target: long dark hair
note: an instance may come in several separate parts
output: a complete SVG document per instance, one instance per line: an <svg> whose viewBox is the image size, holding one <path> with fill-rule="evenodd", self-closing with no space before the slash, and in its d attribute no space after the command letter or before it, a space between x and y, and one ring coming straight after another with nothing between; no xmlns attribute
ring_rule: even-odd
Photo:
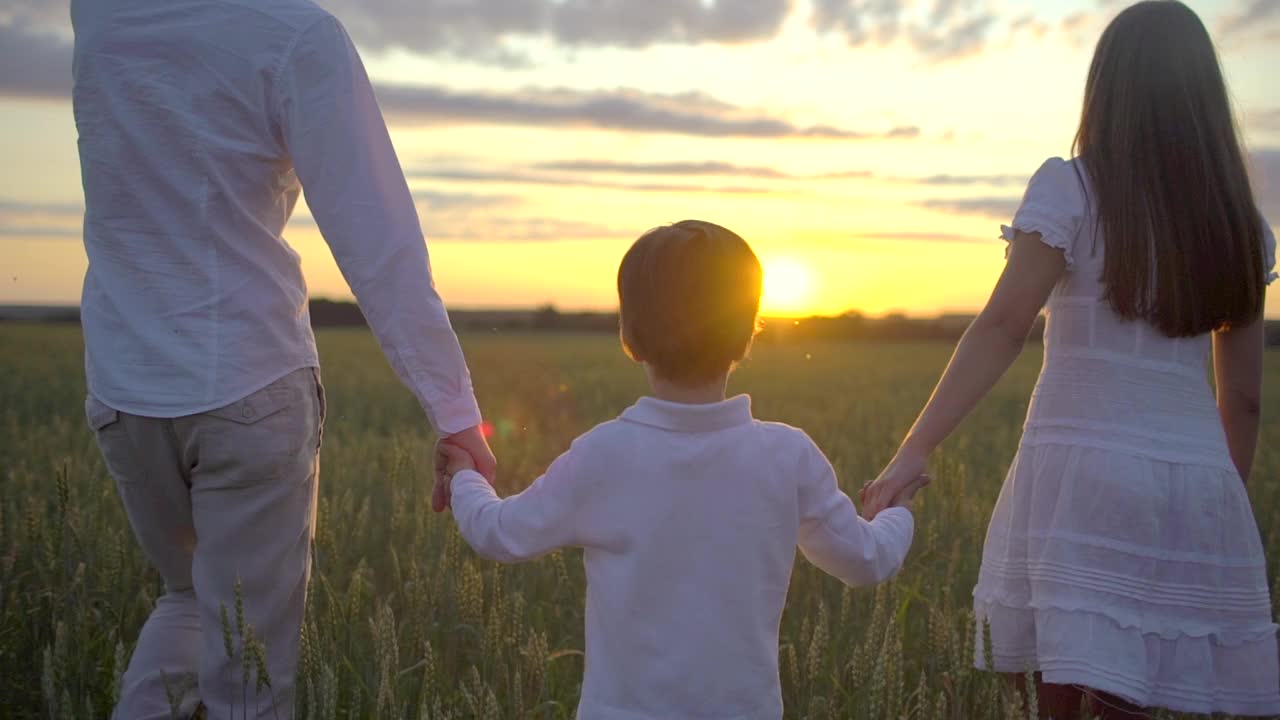
<svg viewBox="0 0 1280 720"><path fill-rule="evenodd" d="M1098 227L1106 241L1102 281L1110 304L1122 318L1147 320L1170 337L1193 336L1254 321L1262 311L1265 290L1262 221L1255 203L1219 61L1208 32L1193 11L1175 0L1151 0L1128 7L1111 22L1098 42L1088 78L1082 116L1074 147L1092 182Z"/></svg>

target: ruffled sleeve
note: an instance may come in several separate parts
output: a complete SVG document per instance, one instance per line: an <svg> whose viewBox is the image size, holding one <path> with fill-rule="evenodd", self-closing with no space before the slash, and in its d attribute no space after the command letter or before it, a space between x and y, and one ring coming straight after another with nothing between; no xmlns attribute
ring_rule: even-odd
<svg viewBox="0 0 1280 720"><path fill-rule="evenodd" d="M1045 162L1029 181L1020 206L1010 225L1002 225L1002 238L1011 243L1018 231L1028 234L1038 234L1043 243L1063 251L1068 270L1075 265L1075 251L1085 213L1085 198L1081 180L1073 163L1059 158L1051 158Z"/></svg>
<svg viewBox="0 0 1280 720"><path fill-rule="evenodd" d="M1269 285L1280 276L1276 271L1276 265L1277 243L1275 235L1265 217L1262 220L1262 226L1264 246L1264 265L1266 273L1266 284Z"/></svg>

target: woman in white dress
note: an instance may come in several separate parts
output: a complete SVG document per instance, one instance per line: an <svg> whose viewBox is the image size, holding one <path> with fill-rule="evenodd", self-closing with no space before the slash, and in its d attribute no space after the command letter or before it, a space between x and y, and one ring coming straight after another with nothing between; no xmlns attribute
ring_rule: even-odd
<svg viewBox="0 0 1280 720"><path fill-rule="evenodd" d="M1255 205L1215 50L1203 25L1191 10L1176 2L1143 2L1120 13L1098 41L1072 161L1049 159L1034 176L1005 238L1009 241L1008 263L987 305L965 334L932 397L887 469L862 492L868 518L924 469L927 458L984 396L1018 355L1037 315L1047 305L1044 365L1031 401L1022 439L991 519L975 596L975 614L989 624L995 672L1036 673L1042 717L1075 718L1083 702L1104 717L1139 717L1143 706L1189 712L1280 716L1280 670L1262 544L1245 488L1257 443L1264 334L1262 316L1266 284L1274 277L1275 240ZM1211 347L1217 395L1206 380Z"/></svg>

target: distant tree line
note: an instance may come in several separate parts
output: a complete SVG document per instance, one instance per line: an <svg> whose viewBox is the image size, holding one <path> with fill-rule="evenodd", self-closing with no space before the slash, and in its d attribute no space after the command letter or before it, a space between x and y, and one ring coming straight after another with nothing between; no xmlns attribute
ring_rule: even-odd
<svg viewBox="0 0 1280 720"><path fill-rule="evenodd" d="M764 318L759 342L768 342L857 339L895 341L955 340L965 330L973 316L951 315L924 319L898 314L872 318L854 312L842 316L799 319ZM459 332L543 332L569 333L616 333L618 329L618 313L594 312L562 312L549 304L532 310L450 311L451 322ZM317 300L310 303L313 326L355 326L364 324L363 316L354 304ZM1040 332L1038 324L1034 335L1038 337Z"/></svg>
<svg viewBox="0 0 1280 720"><path fill-rule="evenodd" d="M896 314L874 317L855 312L838 315L794 319L764 318L759 343L807 341L858 340L896 342L941 341L955 342L973 319L972 315L952 314L926 318ZM451 323L461 332L526 332L614 334L618 330L618 313L598 312L561 312L550 304L532 310L455 310L450 312ZM314 327L361 327L366 325L363 314L355 303L316 299L310 302L311 321ZM0 307L0 321L71 323L79 323L78 309L74 307ZM1268 320L1265 325L1267 346L1280 347L1280 320ZM1043 337L1043 317L1038 319L1029 338L1037 342Z"/></svg>

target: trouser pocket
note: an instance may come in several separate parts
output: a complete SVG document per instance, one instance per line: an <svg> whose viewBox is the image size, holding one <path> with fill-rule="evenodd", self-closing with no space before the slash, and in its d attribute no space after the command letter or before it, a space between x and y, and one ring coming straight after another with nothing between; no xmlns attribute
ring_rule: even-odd
<svg viewBox="0 0 1280 720"><path fill-rule="evenodd" d="M317 392L318 383L313 369L306 368L290 374L239 401L191 418L194 444L193 473L200 475L202 488L239 487L262 483L309 477L313 468L321 430L323 404Z"/></svg>

